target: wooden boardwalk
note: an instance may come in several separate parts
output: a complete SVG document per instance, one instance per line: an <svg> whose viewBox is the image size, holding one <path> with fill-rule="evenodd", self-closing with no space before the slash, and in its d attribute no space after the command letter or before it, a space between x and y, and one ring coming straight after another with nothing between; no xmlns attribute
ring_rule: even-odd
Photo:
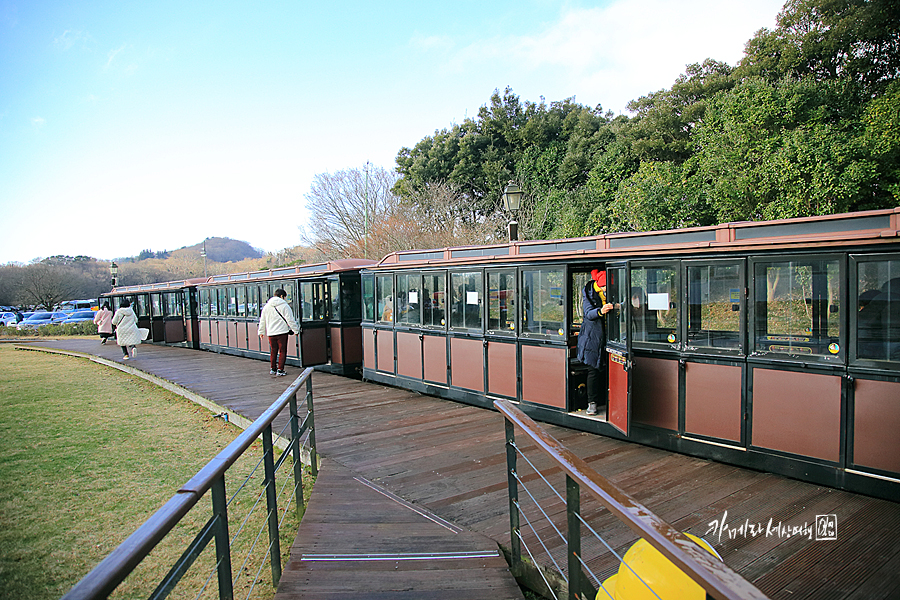
<svg viewBox="0 0 900 600"><path fill-rule="evenodd" d="M900 598L900 504L549 425L544 428L603 475L678 528L706 538L729 565L772 598ZM509 546L503 421L498 413L383 386L316 372L313 377L318 449L328 463L348 470L354 482L356 477L458 527ZM161 377L253 419L276 398L299 369L288 369L289 378L270 378L266 362L184 349L142 345L130 366ZM584 518L618 551L624 551L636 538L605 511L582 497ZM599 545L584 543L584 554L593 571L602 579L614 571L617 561ZM119 348L99 346L96 341L72 340L39 344L120 359ZM533 492L559 527L565 522L562 506L547 490L536 484ZM837 540L816 540L813 529L817 515L834 515L837 525ZM565 550L546 533L553 529L545 522L535 527L558 560ZM540 481L520 462L520 474L529 486ZM305 538L302 524L295 551L303 554ZM563 475L551 472L548 478L560 490ZM539 455L527 454L540 469L544 463ZM539 563L550 563L546 552L536 553ZM525 530L526 542L536 547L533 534ZM296 556L287 571L303 564ZM330 481L333 475L322 473L319 481ZM279 599L301 597L280 592ZM318 502L319 482L312 495ZM748 525L761 527L755 534Z"/></svg>

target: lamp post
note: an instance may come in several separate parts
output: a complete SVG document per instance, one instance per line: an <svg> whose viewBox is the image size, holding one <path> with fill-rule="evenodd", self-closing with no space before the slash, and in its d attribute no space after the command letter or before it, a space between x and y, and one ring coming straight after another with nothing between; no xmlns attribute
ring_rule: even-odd
<svg viewBox="0 0 900 600"><path fill-rule="evenodd" d="M502 203L504 209L512 214L512 219L509 223L509 241L518 241L518 224L516 219L516 215L519 209L523 192L519 186L512 181L509 181L502 195Z"/></svg>
<svg viewBox="0 0 900 600"><path fill-rule="evenodd" d="M117 286L117 282L118 266L114 261L110 263L111 287L114 288Z"/></svg>

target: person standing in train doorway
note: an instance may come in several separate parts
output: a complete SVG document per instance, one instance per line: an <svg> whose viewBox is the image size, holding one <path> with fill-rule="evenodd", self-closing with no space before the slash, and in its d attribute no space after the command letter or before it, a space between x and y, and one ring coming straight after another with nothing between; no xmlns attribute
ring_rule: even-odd
<svg viewBox="0 0 900 600"><path fill-rule="evenodd" d="M286 376L285 366L288 340L289 335L294 335L300 328L286 299L287 294L284 289L280 288L275 291L274 295L266 304L261 313L258 331L260 337L267 336L270 349L270 375L281 376Z"/></svg>
<svg viewBox="0 0 900 600"><path fill-rule="evenodd" d="M607 337L606 314L615 307L608 302L606 296L606 271L594 269L591 273L592 278L582 290L583 319L577 343L577 359L586 365L588 371L586 384L588 400L587 415L597 415L598 406L606 403L606 395L603 391L607 381L605 347Z"/></svg>

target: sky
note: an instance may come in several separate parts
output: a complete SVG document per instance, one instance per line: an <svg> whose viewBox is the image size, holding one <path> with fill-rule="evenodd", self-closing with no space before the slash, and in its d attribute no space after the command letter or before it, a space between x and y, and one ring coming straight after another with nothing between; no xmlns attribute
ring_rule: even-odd
<svg viewBox="0 0 900 600"><path fill-rule="evenodd" d="M476 114L494 92L509 87L523 101L557 101L572 97L580 104L626 114L628 101L671 86L687 65L711 58L735 65L743 55L744 44L762 27L773 29L784 0L653 0L561 1L544 0L333 2L130 1L0 0L0 264L23 263L53 255L85 255L105 260L190 246L208 237L231 237L270 253L299 244L307 216L304 197L315 175L371 165L392 170L398 150Z"/></svg>

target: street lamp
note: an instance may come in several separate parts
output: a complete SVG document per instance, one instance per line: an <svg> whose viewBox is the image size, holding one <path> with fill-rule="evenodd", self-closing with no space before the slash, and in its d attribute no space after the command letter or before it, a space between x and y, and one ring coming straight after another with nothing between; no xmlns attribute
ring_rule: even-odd
<svg viewBox="0 0 900 600"><path fill-rule="evenodd" d="M114 289L117 285L117 281L118 267L115 262L111 262L110 265L111 285Z"/></svg>
<svg viewBox="0 0 900 600"><path fill-rule="evenodd" d="M502 203L504 209L512 214L512 219L509 224L509 241L518 241L518 224L516 220L516 215L519 209L523 192L519 186L512 181L509 181L502 195Z"/></svg>

